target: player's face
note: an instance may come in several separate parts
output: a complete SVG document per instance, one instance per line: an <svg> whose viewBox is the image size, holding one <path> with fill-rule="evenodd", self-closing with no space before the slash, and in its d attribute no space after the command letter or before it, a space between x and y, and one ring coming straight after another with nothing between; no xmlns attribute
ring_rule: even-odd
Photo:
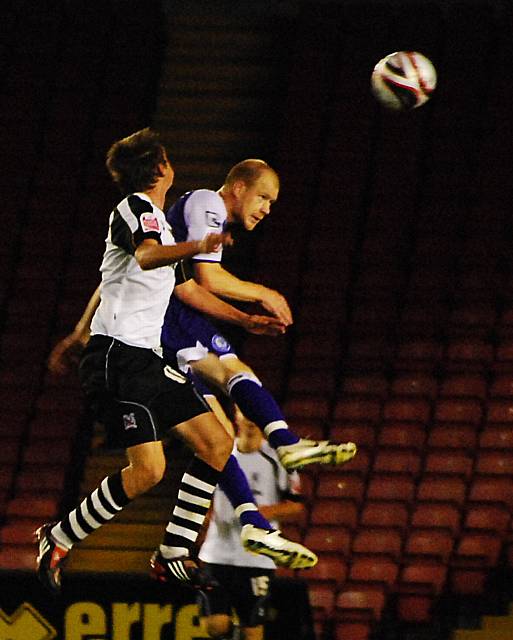
<svg viewBox="0 0 513 640"><path fill-rule="evenodd" d="M173 183L174 177L174 170L167 156L164 151L164 156L166 160L166 165L162 164L161 167L163 171L163 178L165 185L166 190L170 188Z"/></svg>
<svg viewBox="0 0 513 640"><path fill-rule="evenodd" d="M278 197L279 189L279 183L274 173L266 170L252 185L243 185L240 190L237 196L237 203L233 213L234 218L243 225L246 230L253 230L258 223L270 213L271 207Z"/></svg>

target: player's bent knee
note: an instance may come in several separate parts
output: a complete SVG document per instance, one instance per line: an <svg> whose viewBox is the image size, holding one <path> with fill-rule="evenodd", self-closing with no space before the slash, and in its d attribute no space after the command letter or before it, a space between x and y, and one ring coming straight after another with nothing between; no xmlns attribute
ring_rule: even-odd
<svg viewBox="0 0 513 640"><path fill-rule="evenodd" d="M233 439L216 419L216 433L210 437L203 440L199 443L196 451L197 455L212 466L221 470L225 465L233 449ZM221 428L222 432L217 433Z"/></svg>
<svg viewBox="0 0 513 640"><path fill-rule="evenodd" d="M153 464L140 464L133 467L133 473L135 477L135 482L140 493L147 491L159 483L163 478L165 470L165 465L158 463Z"/></svg>
<svg viewBox="0 0 513 640"><path fill-rule="evenodd" d="M185 442L189 445L196 455L208 464L218 470L223 469L233 448L233 437L228 434L226 430L211 411L191 419L187 422L177 426L176 431Z"/></svg>

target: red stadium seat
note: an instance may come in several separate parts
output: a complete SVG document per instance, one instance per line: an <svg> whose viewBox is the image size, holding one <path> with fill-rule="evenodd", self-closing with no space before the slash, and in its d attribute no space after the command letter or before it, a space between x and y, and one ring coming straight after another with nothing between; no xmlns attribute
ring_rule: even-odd
<svg viewBox="0 0 513 640"><path fill-rule="evenodd" d="M402 422L392 421L383 423L379 431L378 440L378 445L381 447L386 446L410 448L420 450L423 448L426 438L426 431L423 425L415 422Z"/></svg>
<svg viewBox="0 0 513 640"><path fill-rule="evenodd" d="M374 625L374 621L354 620L335 620L332 633L328 637L333 637L333 640L369 640L373 631ZM320 638L325 636L316 636Z"/></svg>
<svg viewBox="0 0 513 640"><path fill-rule="evenodd" d="M506 535L511 522L511 514L505 505L497 503L475 503L469 502L465 508L462 528L467 531L490 531L495 533L502 537Z"/></svg>
<svg viewBox="0 0 513 640"><path fill-rule="evenodd" d="M429 422L431 415L431 404L426 399L411 397L406 397L400 398L396 397L386 401L384 406L383 413L384 419L388 421L413 422L424 424Z"/></svg>
<svg viewBox="0 0 513 640"><path fill-rule="evenodd" d="M318 497L326 497L351 499L360 504L363 499L365 488L365 483L363 479L357 475L342 471L332 472L324 472L324 470L319 472L318 478L317 491L316 493Z"/></svg>
<svg viewBox="0 0 513 640"><path fill-rule="evenodd" d="M465 531L464 529L455 548L454 559L455 563L466 562L479 564L482 563L488 567L495 566L498 562L501 550L501 537L492 531Z"/></svg>
<svg viewBox="0 0 513 640"><path fill-rule="evenodd" d="M16 495L21 495L53 493L61 493L65 484L65 480L67 469L65 465L52 467L25 467L16 475Z"/></svg>
<svg viewBox="0 0 513 640"><path fill-rule="evenodd" d="M22 520L14 520L3 525L0 529L0 543L2 546L7 545L19 546L20 545L34 545L34 531L40 526L42 522L40 518L27 518Z"/></svg>
<svg viewBox="0 0 513 640"><path fill-rule="evenodd" d="M467 479L471 477L474 460L472 456L468 454L466 450L452 449L454 450L438 449L432 449L427 452L424 465L424 472L428 473L454 474Z"/></svg>
<svg viewBox="0 0 513 640"><path fill-rule="evenodd" d="M293 417L295 418L289 420L289 426L299 437L316 440L321 440L326 439L325 427L325 423L322 419Z"/></svg>
<svg viewBox="0 0 513 640"><path fill-rule="evenodd" d="M353 374L355 375L345 377L342 381L339 393L340 397L348 398L353 396L360 397L368 397L376 399L385 399L388 389L388 382L385 376L376 374L361 375Z"/></svg>
<svg viewBox="0 0 513 640"><path fill-rule="evenodd" d="M402 533L395 528L375 527L377 528L367 528L357 531L354 536L352 544L352 551L353 557L359 554L369 556L374 554L388 557L392 559L397 559L400 557L402 548Z"/></svg>
<svg viewBox="0 0 513 640"><path fill-rule="evenodd" d="M364 448L371 449L374 447L376 439L376 428L373 423L365 422L333 422L330 428L329 436L332 441L339 442L355 442L359 449Z"/></svg>
<svg viewBox="0 0 513 640"><path fill-rule="evenodd" d="M501 374L499 373L490 384L489 391L490 398L495 399L501 398L508 399L513 399L513 374L509 373Z"/></svg>
<svg viewBox="0 0 513 640"><path fill-rule="evenodd" d="M476 447L477 443L478 426L473 424L461 423L437 422L430 429L428 436L427 444L429 448L464 449L472 450Z"/></svg>
<svg viewBox="0 0 513 640"><path fill-rule="evenodd" d="M314 582L308 585L308 595L314 621L314 625L320 630L324 628L326 624L333 616L335 601L335 591L332 584L324 582Z"/></svg>
<svg viewBox="0 0 513 640"><path fill-rule="evenodd" d="M388 447L381 446L377 451L374 459L373 468L373 472L406 473L415 476L419 473L421 466L421 454L415 449Z"/></svg>
<svg viewBox="0 0 513 640"><path fill-rule="evenodd" d="M309 520L311 525L332 525L343 526L353 530L356 527L358 518L358 511L357 506L353 500L340 500L340 498L333 499L325 498L317 498L311 507Z"/></svg>
<svg viewBox="0 0 513 640"><path fill-rule="evenodd" d="M448 570L447 565L437 561L424 558L407 560L401 570L396 591L396 612L400 621L411 623L428 623L432 620L433 605L436 597L443 589L446 583Z"/></svg>
<svg viewBox="0 0 513 640"><path fill-rule="evenodd" d="M467 486L465 480L459 477L454 476L440 475L435 475L423 476L420 480L417 489L416 497L417 501L440 502L453 503L451 504L462 506L466 498Z"/></svg>
<svg viewBox="0 0 513 640"><path fill-rule="evenodd" d="M467 397L476 398L480 400L485 400L487 393L487 382L484 376L478 373L470 374L461 373L450 375L443 380L440 386L440 397Z"/></svg>
<svg viewBox="0 0 513 640"><path fill-rule="evenodd" d="M335 385L335 376L324 369L303 367L290 372L289 371L287 393L294 395L305 394L311 394L331 396L333 394Z"/></svg>
<svg viewBox="0 0 513 640"><path fill-rule="evenodd" d="M513 451L503 450L496 450L489 449L485 450L480 450L477 452L475 472L479 474L500 475L504 475L513 478Z"/></svg>
<svg viewBox="0 0 513 640"><path fill-rule="evenodd" d="M470 398L440 398L436 404L434 414L434 420L437 422L460 422L478 425L482 418L483 411L481 401Z"/></svg>
<svg viewBox="0 0 513 640"><path fill-rule="evenodd" d="M5 545L0 551L0 569L11 570L25 570L34 571L34 544L30 545Z"/></svg>
<svg viewBox="0 0 513 640"><path fill-rule="evenodd" d="M338 620L348 620L355 621L360 620L367 621L380 620L386 601L386 595L384 586L367 583L356 583L348 582L338 593L335 602L335 618Z"/></svg>
<svg viewBox="0 0 513 640"><path fill-rule="evenodd" d="M391 528L396 527L400 530L405 529L408 522L408 505L403 502L380 501L372 500L366 500L362 507L360 519L360 524L362 528L369 527L380 527Z"/></svg>
<svg viewBox="0 0 513 640"><path fill-rule="evenodd" d="M414 339L404 342L399 345L394 363L396 369L401 372L412 371L423 371L429 373L433 372L440 359L442 352L441 345L433 339L427 337L423 339Z"/></svg>
<svg viewBox="0 0 513 640"><path fill-rule="evenodd" d="M371 582L380 583L391 587L396 581L399 571L399 564L394 560L385 556L371 555L373 556L355 556L350 562L348 574L348 581L355 583Z"/></svg>
<svg viewBox="0 0 513 640"><path fill-rule="evenodd" d="M416 593L431 593L438 594L443 591L447 579L448 571L448 567L447 563L440 562L423 558L406 560L401 569L398 579L401 584L400 592L413 594Z"/></svg>
<svg viewBox="0 0 513 640"><path fill-rule="evenodd" d="M334 421L352 422L361 421L368 423L376 423L380 420L381 414L381 401L363 397L358 398L354 397L340 398L337 402L335 406L333 418Z"/></svg>
<svg viewBox="0 0 513 640"><path fill-rule="evenodd" d="M406 536L404 551L405 558L412 558L425 557L436 560L442 563L447 563L453 549L454 543L454 537L452 532L439 528L432 527L428 528L420 528L412 527Z"/></svg>
<svg viewBox="0 0 513 640"><path fill-rule="evenodd" d="M470 482L468 502L495 503L502 503L509 507L513 506L513 481L509 476L475 474Z"/></svg>
<svg viewBox="0 0 513 640"><path fill-rule="evenodd" d="M407 502L411 502L414 496L415 488L415 480L411 474L403 474L373 473L368 482L367 499L376 500L383 500Z"/></svg>
<svg viewBox="0 0 513 640"><path fill-rule="evenodd" d="M307 531L302 542L316 553L324 552L339 553L344 557L348 557L352 538L350 531L342 527L330 526L310 526Z"/></svg>
<svg viewBox="0 0 513 640"><path fill-rule="evenodd" d="M292 422L295 418L304 419L326 419L328 415L329 401L325 397L319 396L306 397L303 393L296 396L289 396L282 406L285 417Z"/></svg>
<svg viewBox="0 0 513 640"><path fill-rule="evenodd" d="M456 593L468 595L473 594L477 595L485 593L486 582L490 569L497 564L502 545L500 537L492 533L464 532L456 545L455 552L450 564L451 589Z"/></svg>
<svg viewBox="0 0 513 640"><path fill-rule="evenodd" d="M479 433L479 446L482 450L487 449L501 449L513 451L513 430L510 424L506 423L501 424L487 423Z"/></svg>
<svg viewBox="0 0 513 640"><path fill-rule="evenodd" d="M324 583L331 587L333 591L346 580L348 572L348 568L346 560L340 554L321 552L318 555L318 563L313 567L307 571L301 574L301 577L307 581L310 589L314 583L317 584Z"/></svg>
<svg viewBox="0 0 513 640"><path fill-rule="evenodd" d="M418 372L406 372L401 374L394 378L390 386L390 392L391 396L412 396L421 397L433 400L436 396L438 391L438 382L434 375L422 371Z"/></svg>
<svg viewBox="0 0 513 640"><path fill-rule="evenodd" d="M444 364L447 371L458 372L485 372L492 363L494 359L494 350L492 344L484 339L466 337L468 338L454 339L448 346Z"/></svg>
<svg viewBox="0 0 513 640"><path fill-rule="evenodd" d="M490 399L487 405L486 422L495 424L504 423L513 426L513 399L497 399Z"/></svg>
<svg viewBox="0 0 513 640"><path fill-rule="evenodd" d="M6 513L9 518L34 518L38 517L44 519L51 519L58 513L59 499L52 497L38 497L35 495L23 496L11 499L7 505Z"/></svg>
<svg viewBox="0 0 513 640"><path fill-rule="evenodd" d="M411 526L415 528L440 528L451 532L453 536L459 532L461 523L461 511L457 506L451 503L424 501L426 502L417 502L413 507L411 518Z"/></svg>
<svg viewBox="0 0 513 640"><path fill-rule="evenodd" d="M494 326L496 318L496 314L494 306L472 305L456 307L451 313L448 320L448 334L453 337L486 338L489 333ZM474 284L479 284L479 280L476 280ZM471 274L474 278L476 274Z"/></svg>
<svg viewBox="0 0 513 640"><path fill-rule="evenodd" d="M513 338L509 337L505 337L499 344L496 349L495 356L495 361L493 364L493 369L498 375L505 374L509 374L513 373Z"/></svg>

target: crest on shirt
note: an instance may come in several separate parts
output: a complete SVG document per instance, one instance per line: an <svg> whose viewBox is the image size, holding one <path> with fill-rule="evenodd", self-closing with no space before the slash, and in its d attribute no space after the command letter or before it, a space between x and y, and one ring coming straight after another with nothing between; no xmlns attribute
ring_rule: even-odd
<svg viewBox="0 0 513 640"><path fill-rule="evenodd" d="M128 414L123 414L123 422L125 431L129 430L130 429L136 429L138 426L136 422L135 414L132 412Z"/></svg>
<svg viewBox="0 0 513 640"><path fill-rule="evenodd" d="M140 216L141 225L143 232L155 232L153 231L160 232L159 222L157 218L154 214L150 213L145 213Z"/></svg>
<svg viewBox="0 0 513 640"><path fill-rule="evenodd" d="M231 349L231 345L223 336L219 334L215 334L211 340L212 347L217 351L221 353L226 353Z"/></svg>
<svg viewBox="0 0 513 640"><path fill-rule="evenodd" d="M219 214L216 212L211 211L207 210L206 212L205 210L206 222L207 226L216 228L220 228L221 226L221 222L219 218Z"/></svg>

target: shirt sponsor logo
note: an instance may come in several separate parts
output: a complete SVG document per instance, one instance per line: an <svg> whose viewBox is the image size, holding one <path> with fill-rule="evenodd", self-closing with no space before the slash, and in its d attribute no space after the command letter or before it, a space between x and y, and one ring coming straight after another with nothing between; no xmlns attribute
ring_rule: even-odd
<svg viewBox="0 0 513 640"><path fill-rule="evenodd" d="M230 344L221 334L217 334L212 337L211 342L213 348L217 351L223 353L227 353L231 348Z"/></svg>
<svg viewBox="0 0 513 640"><path fill-rule="evenodd" d="M126 414L123 415L123 419L124 427L125 431L132 429L137 429L138 426L136 422L135 415L133 412L132 413Z"/></svg>
<svg viewBox="0 0 513 640"><path fill-rule="evenodd" d="M141 215L140 219L141 221L142 230L145 232L155 232L153 231L160 232L159 222L156 216L153 214L146 213Z"/></svg>
<svg viewBox="0 0 513 640"><path fill-rule="evenodd" d="M221 226L221 222L219 218L219 214L215 212L210 211L206 210L208 211L205 211L206 218L206 222L209 227L220 228Z"/></svg>

